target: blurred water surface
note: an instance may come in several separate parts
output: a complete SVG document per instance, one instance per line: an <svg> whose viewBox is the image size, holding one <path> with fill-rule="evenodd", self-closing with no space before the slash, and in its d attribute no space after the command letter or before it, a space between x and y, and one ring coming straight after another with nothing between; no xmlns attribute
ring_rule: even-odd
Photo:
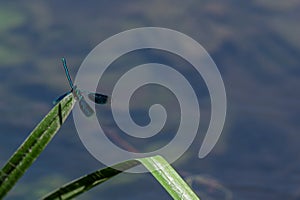
<svg viewBox="0 0 300 200"><path fill-rule="evenodd" d="M300 93L300 25L300 2L296 0L281 1L277 0L267 1L256 0L243 2L234 0L216 1L170 1L101 1L89 0L84 2L64 1L39 2L29 1L0 2L0 165L4 164L33 128L51 108L53 99L69 89L60 62L62 56L67 57L73 77L84 58L98 43L115 34L128 29L147 26L155 26L169 28L182 32L192 37L205 47L216 63L223 77L228 97L228 112L226 124L221 137L213 151L205 159L199 160L197 155L209 118L210 105L208 95L204 85L197 87L199 96L202 120L198 138L180 160L174 163L175 168L184 176L190 177L194 175L199 180L205 180L203 190L207 199L214 199L214 195L209 196L209 187L221 185L232 193L232 199L300 199L300 162L298 154L300 150L299 119L300 107L299 103ZM42 154L8 196L7 199L36 199L67 181L97 169L103 166L88 153L78 138L72 119L69 118L57 135ZM100 195L105 199L137 199L170 198L149 174L124 174L85 194L78 199L98 199ZM171 55L161 56L162 52L153 51L146 55L137 53L126 58L120 58L105 78L112 80L116 79L122 71L141 63L154 60L177 65L192 82L197 78L187 64ZM141 102L151 105L151 93L140 92L139 100L134 105L140 112L134 113L139 124L147 123ZM114 130L107 108L99 108L100 116L106 126L118 134L118 129ZM171 103L170 109L178 105L171 95L161 98L162 103ZM133 146L140 147L151 142L132 140ZM111 90L109 82L100 87L107 92ZM158 96L169 92L161 88L156 89ZM154 144L146 147L152 150L164 144ZM172 135L159 135L165 140L172 139ZM205 174L212 178L199 179L199 174ZM178 115L171 115L174 119L178 119ZM172 132L172 128L166 131Z"/></svg>

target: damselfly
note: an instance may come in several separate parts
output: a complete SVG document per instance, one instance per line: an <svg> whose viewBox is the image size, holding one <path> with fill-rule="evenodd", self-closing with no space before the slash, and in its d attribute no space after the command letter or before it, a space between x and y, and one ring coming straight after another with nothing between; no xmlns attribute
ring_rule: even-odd
<svg viewBox="0 0 300 200"><path fill-rule="evenodd" d="M67 65L66 60L65 58L62 58L62 61L66 76L68 80L69 84L71 88L71 91L68 92L57 98L53 103L56 104L61 100L67 95L70 93L72 93L75 99L79 102L79 106L82 112L88 117L92 116L94 113L94 111L86 101L83 95L84 94L86 94L90 100L97 104L106 104L108 100L108 96L103 94L87 92L83 91L78 89L76 85L73 84L71 77L69 73Z"/></svg>

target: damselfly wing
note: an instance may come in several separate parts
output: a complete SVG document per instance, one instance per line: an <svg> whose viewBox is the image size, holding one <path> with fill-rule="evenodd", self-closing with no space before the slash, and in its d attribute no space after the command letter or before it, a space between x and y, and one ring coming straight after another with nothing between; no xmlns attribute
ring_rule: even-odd
<svg viewBox="0 0 300 200"><path fill-rule="evenodd" d="M106 104L108 100L108 96L106 95L101 94L97 93L89 93L88 96L89 99L94 102L98 104Z"/></svg>
<svg viewBox="0 0 300 200"><path fill-rule="evenodd" d="M55 105L59 102L66 96L72 92L69 92L71 91L67 92L57 98L53 101L54 106Z"/></svg>
<svg viewBox="0 0 300 200"><path fill-rule="evenodd" d="M72 92L73 95L75 99L79 102L79 106L81 110L85 115L85 116L90 117L95 113L94 111L86 101L83 95L82 94L83 92L77 88L77 86L73 84L73 82L69 73L69 72L65 58L62 58L62 61L66 76L68 80L70 87L71 87L71 91L66 93L59 97L54 101L54 104L56 104L61 100L67 95ZM106 104L108 101L108 96L103 94L87 92L87 95L90 100L97 104Z"/></svg>

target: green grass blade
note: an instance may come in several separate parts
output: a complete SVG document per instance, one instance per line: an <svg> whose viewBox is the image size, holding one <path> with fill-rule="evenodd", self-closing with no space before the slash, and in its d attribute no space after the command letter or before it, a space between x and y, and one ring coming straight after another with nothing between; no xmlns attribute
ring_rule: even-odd
<svg viewBox="0 0 300 200"><path fill-rule="evenodd" d="M155 156L153 157L138 159L152 174L156 179L174 199L178 200L182 199L187 200L191 200L191 199L195 200L199 199L196 195L187 184L180 176L175 170L163 157L159 156Z"/></svg>
<svg viewBox="0 0 300 200"><path fill-rule="evenodd" d="M69 183L62 187L52 192L44 197L43 200L64 200L71 199L89 190L94 187L123 172L124 171L140 164L140 162L135 160L130 160L113 166L98 170L92 173L82 177Z"/></svg>
<svg viewBox="0 0 300 200"><path fill-rule="evenodd" d="M44 118L31 133L28 137L24 142L12 156L0 171L0 199L13 187L18 180L31 165L44 149L59 129L63 123L70 113L75 103L75 101L72 95L73 94L69 94L58 103Z"/></svg>
<svg viewBox="0 0 300 200"><path fill-rule="evenodd" d="M155 157L150 157L132 160L126 161L113 166L102 169L94 172L90 174L71 182L46 196L42 200L64 200L71 199L77 196L82 193L86 192L92 188L106 181L116 175L126 170L136 166L142 163L152 174L171 196L176 200L200 200L196 195L190 188L187 184L178 174L167 162L165 159L160 156L153 156Z"/></svg>

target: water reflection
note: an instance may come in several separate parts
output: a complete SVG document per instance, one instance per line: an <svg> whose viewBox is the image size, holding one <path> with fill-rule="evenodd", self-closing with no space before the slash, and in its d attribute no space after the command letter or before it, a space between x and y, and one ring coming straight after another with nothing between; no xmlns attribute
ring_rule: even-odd
<svg viewBox="0 0 300 200"><path fill-rule="evenodd" d="M186 181L201 199L208 200L216 200L220 199L227 200L232 200L233 196L232 192L217 180L207 175L193 175L185 178Z"/></svg>
<svg viewBox="0 0 300 200"><path fill-rule="evenodd" d="M50 109L52 100L57 96L68 89L58 60L64 55L68 58L71 66L79 66L86 55L97 44L113 34L132 28L144 26L160 26L174 29L185 33L201 43L213 57L221 72L227 89L229 108L225 129L216 147L210 156L203 160L198 160L195 152L199 150L199 145L187 153L196 157L190 157L175 166L179 169L184 165L195 174L201 173L208 174L222 181L222 185L230 189L235 199L299 199L299 173L300 163L299 159L300 145L299 125L300 71L299 65L300 61L299 17L300 2L292 0L282 1L278 0L268 1L238 1L227 0L220 2L181 1L177 0L132 2L128 1L101 2L90 0L86 2L57 1L39 2L29 0L25 2L0 2L0 166L4 163L32 129ZM73 122L69 120L7 199L36 199L66 181L102 167L86 151L77 137ZM122 191L123 186L116 183L104 191L95 189L87 199L94 199L105 193L104 199L112 199L117 191ZM51 184L52 188L44 187L33 196L32 189L40 185L28 186L54 174L65 180ZM145 193L130 196L131 190L124 191L122 199L133 199L137 196L146 199L152 199L145 194L148 185L138 184L140 190ZM219 182L208 180L200 182L195 184L205 187L207 191ZM206 99L205 88L199 88L203 105L209 105L209 99ZM133 60L123 59L120 71L132 66ZM187 68L183 68L186 74L194 79L194 73ZM141 119L148 118L142 110L138 115ZM115 79L118 75L111 73L106 79ZM105 115L106 111L102 109L96 114ZM216 193L226 196L221 188ZM106 116L98 116L106 123ZM172 58L172 63L176 64L178 60ZM172 101L170 108L177 104ZM75 77L75 69L70 73ZM137 140L137 145L145 145ZM119 139L120 133L113 137ZM111 86L104 85L109 91ZM151 195L158 196L163 192ZM135 107L143 106L137 103Z"/></svg>

